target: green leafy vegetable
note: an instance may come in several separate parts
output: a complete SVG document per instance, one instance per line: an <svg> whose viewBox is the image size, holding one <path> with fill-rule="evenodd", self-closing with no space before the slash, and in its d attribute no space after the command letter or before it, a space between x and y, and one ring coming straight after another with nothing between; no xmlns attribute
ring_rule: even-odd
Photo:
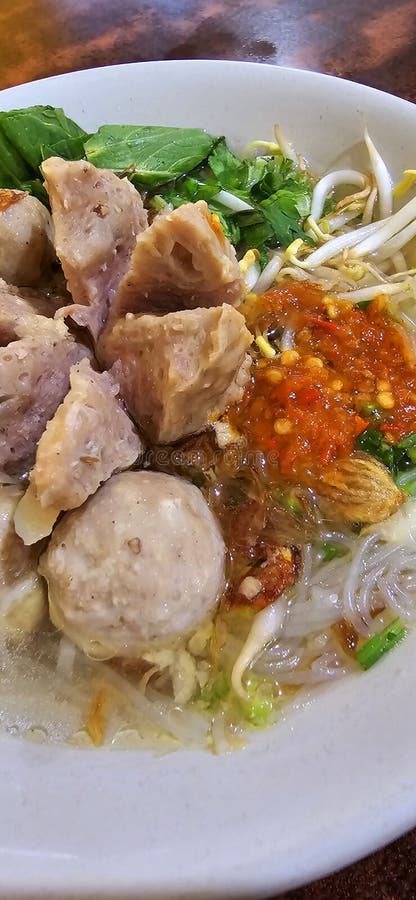
<svg viewBox="0 0 416 900"><path fill-rule="evenodd" d="M224 232L242 253L249 248L258 249L261 254L261 263L263 267L267 261L266 248L278 245L287 246L296 238L301 238L307 242L312 242L302 229L302 224L310 211L312 184L309 176L296 170L291 161L279 156L261 157L251 160L241 160L232 153L222 137L215 144L207 160L185 178L177 179L173 185L167 186L160 192L164 199L175 207L187 202L202 199L206 200L211 210L219 216ZM248 204L253 208L237 212L226 206L226 201L217 198L220 191L225 191Z"/></svg>
<svg viewBox="0 0 416 900"><path fill-rule="evenodd" d="M23 109L0 112L0 133L6 138L16 154L15 159L22 159L35 175L39 175L38 169L42 161L50 156L55 155L71 160L83 158L84 154L84 142L88 134L74 122L66 116L62 109L56 109L50 106L34 106Z"/></svg>
<svg viewBox="0 0 416 900"><path fill-rule="evenodd" d="M240 160L232 154L223 139L218 142L208 160L208 164L216 177L220 189L227 190L247 202L254 207L252 211L245 211L236 215L244 246L263 249L265 244L288 246L297 237L310 241L301 228L302 222L310 212L311 193L312 187L309 177L295 170L292 162L280 156L266 157L259 157L253 160Z"/></svg>
<svg viewBox="0 0 416 900"><path fill-rule="evenodd" d="M8 140L5 134L3 134L0 127L0 188L20 188L22 183L30 179L32 173L22 157Z"/></svg>
<svg viewBox="0 0 416 900"><path fill-rule="evenodd" d="M362 668L366 670L373 666L384 655L396 646L406 636L406 628L400 618L398 618L378 634L369 639L356 653L357 660Z"/></svg>
<svg viewBox="0 0 416 900"><path fill-rule="evenodd" d="M224 138L213 138L201 129L135 125L102 125L94 135L89 135L66 115L62 109L41 105L0 113L0 186L28 190L47 203L38 166L46 158L54 154L70 160L86 158L96 166L108 168L118 174L125 173L139 190L146 190L151 207L158 211L168 204L176 208L184 203L204 200L218 217L224 232L242 255L247 248L258 249L262 268L268 262L267 250L278 245L287 246L297 237L311 244L311 239L303 232L303 222L309 213L313 185L309 176L295 168L292 162L279 155L240 159L229 149ZM252 208L236 211L233 207L233 197L243 201Z"/></svg>
<svg viewBox="0 0 416 900"><path fill-rule="evenodd" d="M96 166L107 168L119 173L129 171L133 181L137 186L156 187L176 179L198 166L209 155L215 140L201 129L192 129L152 126L104 125L86 141L85 150L87 159Z"/></svg>
<svg viewBox="0 0 416 900"><path fill-rule="evenodd" d="M396 444L389 443L378 429L368 428L358 436L356 444L357 448L375 457L388 468L397 485L410 496L416 496L416 433L412 433Z"/></svg>
<svg viewBox="0 0 416 900"><path fill-rule="evenodd" d="M224 138L221 138L214 147L208 161L209 166L215 177L220 188L235 193L242 190L247 191L247 164L234 155L229 149Z"/></svg>
<svg viewBox="0 0 416 900"><path fill-rule="evenodd" d="M218 193L218 186L215 182L205 181L201 180L197 175L189 175L180 179L172 186L167 186L163 192L163 199L166 203L170 203L175 209L186 202L196 202L199 200L204 200L208 202Z"/></svg>
<svg viewBox="0 0 416 900"><path fill-rule="evenodd" d="M248 249L262 249L266 246L273 246L273 236L274 234L272 226L264 220L256 224L243 228L240 226L241 253Z"/></svg>
<svg viewBox="0 0 416 900"><path fill-rule="evenodd" d="M309 213L309 206L305 192L301 189L291 190L287 188L282 188L260 203L260 208L264 215L267 222L271 225L276 242L286 247L297 238L301 238L311 244L311 239L304 233L301 227L301 222Z"/></svg>

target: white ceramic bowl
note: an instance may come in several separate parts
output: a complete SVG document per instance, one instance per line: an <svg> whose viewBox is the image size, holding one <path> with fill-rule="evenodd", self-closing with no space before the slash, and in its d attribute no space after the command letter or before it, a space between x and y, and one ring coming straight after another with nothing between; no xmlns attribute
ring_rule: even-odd
<svg viewBox="0 0 416 900"><path fill-rule="evenodd" d="M416 634L367 674L350 678L320 693L305 709L291 713L274 730L258 734L246 750L218 758L205 753L182 752L158 758L146 753L71 750L33 745L12 737L0 740L0 898L52 897L147 898L199 898L264 897L314 878L357 859L416 824L416 720L412 690L416 676ZM105 122L201 126L213 133L223 133L241 149L250 138L269 138L276 120L318 171L362 140L364 121L394 174L416 163L416 106L363 86L312 73L246 63L181 61L130 65L79 72L9 89L0 94L0 108L21 107L38 102L59 106L90 130Z"/></svg>

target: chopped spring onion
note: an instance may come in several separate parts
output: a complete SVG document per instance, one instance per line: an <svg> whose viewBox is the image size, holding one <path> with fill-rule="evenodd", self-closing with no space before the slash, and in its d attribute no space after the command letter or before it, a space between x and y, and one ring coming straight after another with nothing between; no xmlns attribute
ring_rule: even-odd
<svg viewBox="0 0 416 900"><path fill-rule="evenodd" d="M377 421L381 420L384 417L380 409L375 403L371 402L367 402L362 404L360 408L360 414L367 417ZM363 301L364 304L367 305L369 301Z"/></svg>
<svg viewBox="0 0 416 900"><path fill-rule="evenodd" d="M321 218L326 197L337 187L344 184L352 184L364 189L366 182L365 176L360 172L353 170L340 170L326 174L316 185L313 191L310 214L313 219L317 220Z"/></svg>
<svg viewBox="0 0 416 900"><path fill-rule="evenodd" d="M408 496L413 498L416 494L416 468L411 468L399 474L395 479L397 486Z"/></svg>
<svg viewBox="0 0 416 900"><path fill-rule="evenodd" d="M321 543L318 547L318 554L323 564L331 561L336 558L340 558L346 555L348 549L343 543L328 540Z"/></svg>
<svg viewBox="0 0 416 900"><path fill-rule="evenodd" d="M220 708L222 701L226 699L229 694L231 685L229 679L223 670L218 673L209 679L207 683L201 691L200 703L203 707L212 711L216 711Z"/></svg>
<svg viewBox="0 0 416 900"><path fill-rule="evenodd" d="M295 516L299 518L304 518L305 512L303 505L293 490L286 492L281 495L280 500L285 509L286 509Z"/></svg>
<svg viewBox="0 0 416 900"><path fill-rule="evenodd" d="M370 668L399 643L406 636L407 630L400 618L397 618L382 631L371 638L356 652L356 657L361 667L365 670Z"/></svg>
<svg viewBox="0 0 416 900"><path fill-rule="evenodd" d="M244 719L251 725L256 727L265 726L269 722L274 709L271 689L270 685L259 682L252 676L248 681L246 686L247 694L246 698L239 697L239 702Z"/></svg>
<svg viewBox="0 0 416 900"><path fill-rule="evenodd" d="M171 206L171 204L168 204L161 195L155 195L151 198L149 206L157 212L161 211Z"/></svg>

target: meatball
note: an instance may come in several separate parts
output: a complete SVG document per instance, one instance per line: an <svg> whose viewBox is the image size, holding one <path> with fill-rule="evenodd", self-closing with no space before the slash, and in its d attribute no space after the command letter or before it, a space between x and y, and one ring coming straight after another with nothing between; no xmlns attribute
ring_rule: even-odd
<svg viewBox="0 0 416 900"><path fill-rule="evenodd" d="M37 284L43 271L55 257L52 240L52 227L50 215L47 210L39 200L22 191L0 190L0 276L10 283L22 286L33 286Z"/></svg>
<svg viewBox="0 0 416 900"><path fill-rule="evenodd" d="M227 302L220 306L175 312L161 316L128 314L104 331L100 351L107 367L114 365L114 373L120 385L120 393L134 418L155 443L168 443L206 428L208 423L225 411L229 404L238 402L243 396L244 388L250 377L251 356L246 351L254 339L245 325L244 317Z"/></svg>
<svg viewBox="0 0 416 900"><path fill-rule="evenodd" d="M50 613L53 623L89 655L102 658L121 657L138 658L148 646L166 643L190 631L213 612L224 585L225 546L218 525L200 491L182 479L161 473L142 471L116 474L79 509L66 514L54 531L49 545L40 562L40 572L48 581Z"/></svg>

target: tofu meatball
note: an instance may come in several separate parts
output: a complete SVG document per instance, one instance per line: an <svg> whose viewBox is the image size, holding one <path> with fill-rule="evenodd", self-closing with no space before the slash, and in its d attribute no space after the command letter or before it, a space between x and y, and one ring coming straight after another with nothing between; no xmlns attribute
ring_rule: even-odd
<svg viewBox="0 0 416 900"><path fill-rule="evenodd" d="M48 211L38 199L22 191L4 189L0 191L0 277L10 284L22 286L35 286L39 281L41 275L55 257L52 240L52 227L51 218Z"/></svg>
<svg viewBox="0 0 416 900"><path fill-rule="evenodd" d="M191 631L214 611L224 585L225 548L219 527L200 491L183 479L152 471L133 471L115 475L79 509L65 515L54 531L49 545L40 562L40 572L48 582L50 613L53 623L89 655L99 658L123 657L139 658L146 649L157 644L165 644Z"/></svg>

